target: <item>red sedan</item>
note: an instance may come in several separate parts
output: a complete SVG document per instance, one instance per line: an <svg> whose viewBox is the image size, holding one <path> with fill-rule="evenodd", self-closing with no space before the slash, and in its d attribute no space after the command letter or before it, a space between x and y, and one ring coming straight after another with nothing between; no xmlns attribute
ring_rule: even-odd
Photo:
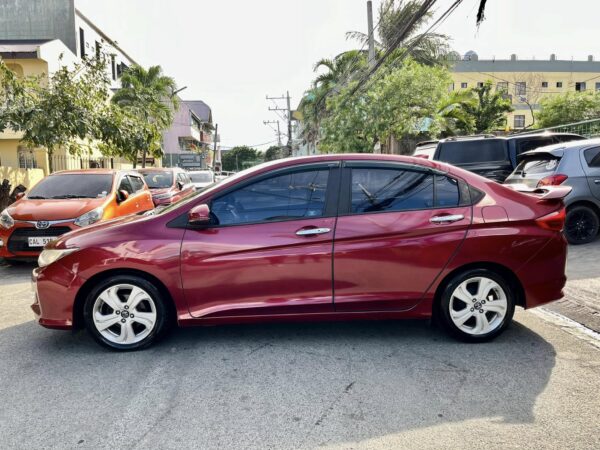
<svg viewBox="0 0 600 450"><path fill-rule="evenodd" d="M467 341L484 341L498 336L510 323L516 306L530 308L561 298L565 282L566 242L561 231L565 220L562 200L569 188L550 188L527 195L452 166L419 158L379 155L326 155L274 161L245 171L149 216L133 216L69 233L46 247L33 274L37 296L32 306L41 326L64 329L85 326L98 342L113 349L130 350L146 347L161 337L174 322L181 326L268 321L427 318L435 317L451 335Z"/></svg>

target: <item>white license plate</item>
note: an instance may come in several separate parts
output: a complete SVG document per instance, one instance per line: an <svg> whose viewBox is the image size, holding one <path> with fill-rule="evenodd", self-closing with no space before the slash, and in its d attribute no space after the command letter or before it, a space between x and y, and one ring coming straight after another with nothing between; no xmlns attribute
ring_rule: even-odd
<svg viewBox="0 0 600 450"><path fill-rule="evenodd" d="M42 247L46 245L48 243L58 238L56 237L29 237L28 240L28 246L31 247Z"/></svg>

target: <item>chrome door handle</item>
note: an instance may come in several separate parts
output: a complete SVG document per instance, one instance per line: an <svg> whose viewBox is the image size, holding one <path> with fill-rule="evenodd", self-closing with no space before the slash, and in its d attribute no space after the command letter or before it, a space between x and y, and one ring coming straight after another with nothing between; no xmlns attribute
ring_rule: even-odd
<svg viewBox="0 0 600 450"><path fill-rule="evenodd" d="M430 217L430 222L438 224L449 223L455 222L464 219L464 215L460 214L456 214L454 215L435 216L431 218Z"/></svg>
<svg viewBox="0 0 600 450"><path fill-rule="evenodd" d="M296 235L301 236L307 236L318 235L328 233L332 230L329 228L313 228L311 229L301 229L296 232Z"/></svg>

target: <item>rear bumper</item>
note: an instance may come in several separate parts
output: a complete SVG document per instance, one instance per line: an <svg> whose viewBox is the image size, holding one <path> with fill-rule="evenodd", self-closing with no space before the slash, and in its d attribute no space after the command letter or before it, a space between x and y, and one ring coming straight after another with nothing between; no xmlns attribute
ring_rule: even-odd
<svg viewBox="0 0 600 450"><path fill-rule="evenodd" d="M34 301L31 308L39 324L47 328L67 330L73 328L73 317L74 305L77 293L83 284L84 280L77 275L66 268L59 263L55 263L43 268L37 268L32 271L32 284Z"/></svg>
<svg viewBox="0 0 600 450"><path fill-rule="evenodd" d="M551 238L542 249L538 252L521 267L516 273L523 286L525 295L525 308L531 308L543 305L562 298L564 296L563 289L567 280L566 273L566 264L568 249L568 245L566 240L563 235L557 233L555 237Z"/></svg>

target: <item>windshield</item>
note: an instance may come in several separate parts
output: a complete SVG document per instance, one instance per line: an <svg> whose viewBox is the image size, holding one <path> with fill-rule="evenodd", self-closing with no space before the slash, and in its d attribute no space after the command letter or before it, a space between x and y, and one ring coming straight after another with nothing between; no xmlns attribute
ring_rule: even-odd
<svg viewBox="0 0 600 450"><path fill-rule="evenodd" d="M84 198L101 198L106 197L112 188L113 178L113 174L93 174L61 174L48 176L33 187L27 196L30 199L51 199Z"/></svg>
<svg viewBox="0 0 600 450"><path fill-rule="evenodd" d="M170 188L173 184L173 174L170 172L147 172L142 174L147 184L150 189L163 188Z"/></svg>
<svg viewBox="0 0 600 450"><path fill-rule="evenodd" d="M207 183L209 183L213 181L213 176L211 172L190 172L189 175L192 182L201 183L209 182Z"/></svg>
<svg viewBox="0 0 600 450"><path fill-rule="evenodd" d="M508 160L507 152L504 140L494 139L479 139L477 140L451 141L445 142L440 145L439 160L445 162L456 165L461 164L477 163L495 161L504 161Z"/></svg>

